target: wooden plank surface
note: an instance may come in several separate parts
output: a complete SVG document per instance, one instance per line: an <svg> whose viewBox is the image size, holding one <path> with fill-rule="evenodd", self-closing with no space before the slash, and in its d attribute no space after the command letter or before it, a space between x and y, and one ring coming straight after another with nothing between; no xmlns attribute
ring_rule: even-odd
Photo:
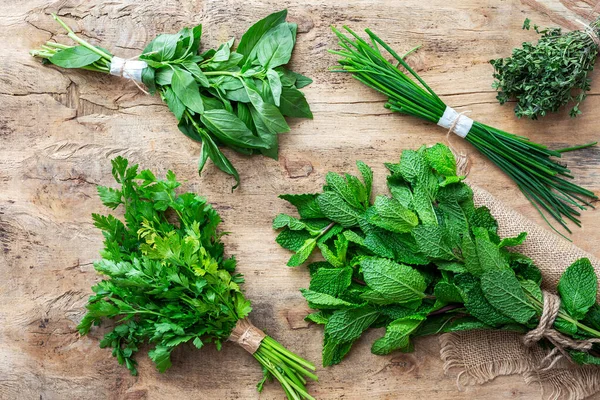
<svg viewBox="0 0 600 400"><path fill-rule="evenodd" d="M207 196L223 216L228 252L238 256L239 270L246 275L245 291L254 304L253 321L288 347L316 363L320 361L322 328L304 323L305 303L297 289L308 285L307 269L284 267L289 253L276 245L270 223L276 213L292 211L277 194L318 191L327 171L354 171L354 161L361 158L374 168L377 190L384 191L384 162L397 160L401 150L444 140L444 132L433 125L385 111L382 98L347 76L327 71L337 60L326 51L336 45L328 26L348 24L357 30L369 27L401 52L421 43L424 47L409 59L421 75L449 104L483 122L557 147L599 139L600 74L594 73L593 91L582 107L583 115L573 121L564 113L535 122L515 120L511 105L500 107L490 86L492 69L487 60L509 54L511 48L534 35L519 29L526 15L538 24L578 28L574 20L588 18L594 1L548 0L392 0L306 1L220 0L74 1L4 0L0 11L0 111L0 399L280 399L284 394L276 384L267 385L261 397L253 389L261 374L258 364L240 348L227 344L222 351L185 347L175 350L173 369L160 376L145 355L140 354L140 376L133 377L104 350L98 348L99 333L81 338L75 331L92 284L98 280L92 266L101 245L101 233L91 225L91 212L105 212L96 194L95 184L112 184L109 159L120 154L163 175L170 168L186 181L183 188ZM201 178L196 170L199 147L178 132L175 119L157 97L144 96L132 83L115 77L77 71L66 72L41 65L26 52L53 37L66 40L49 14L55 11L85 37L123 57L135 56L158 33L178 31L183 26L204 23L204 46L214 46L232 36L239 36L255 20L287 6L291 20L299 24L298 42L292 61L293 69L314 78L315 83L305 89L315 120L291 120L292 132L280 137L280 161L259 157L248 158L226 151L240 172L243 186L231 194L232 180L209 164ZM539 388L525 385L520 377L501 377L486 385L457 391L454 375L444 376L436 338L418 340L414 354L370 355L370 343L382 332L375 329L360 339L342 365L319 370L320 383L309 385L314 396L325 399L457 399L462 398L537 399ZM472 164L470 179L536 221L541 220L510 180L467 145L454 138L453 145L469 153ZM565 156L579 183L600 192L600 149L596 148ZM575 243L600 257L600 211L583 214L583 227L571 235Z"/></svg>

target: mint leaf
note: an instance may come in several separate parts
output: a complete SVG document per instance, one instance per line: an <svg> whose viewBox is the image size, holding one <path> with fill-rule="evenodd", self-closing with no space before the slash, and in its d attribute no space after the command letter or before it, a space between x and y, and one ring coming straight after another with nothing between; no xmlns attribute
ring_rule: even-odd
<svg viewBox="0 0 600 400"><path fill-rule="evenodd" d="M588 258L583 258L578 260L567 268L559 280L558 289L562 304L573 318L577 320L583 319L591 307L596 303L597 291L598 287L596 274Z"/></svg>
<svg viewBox="0 0 600 400"><path fill-rule="evenodd" d="M454 156L449 148L442 144L438 143L424 150L424 154L429 166L440 174L446 177L456 177L456 161Z"/></svg>
<svg viewBox="0 0 600 400"><path fill-rule="evenodd" d="M343 342L345 343L340 343L336 341L329 338L326 333L324 336L324 342L322 356L322 360L323 366L329 366L339 364L343 358L349 351L352 347L353 341Z"/></svg>
<svg viewBox="0 0 600 400"><path fill-rule="evenodd" d="M287 226L291 230L297 231L302 230L307 228L305 223L293 217L289 216L285 214L279 214L274 220L272 225L274 229L281 229Z"/></svg>
<svg viewBox="0 0 600 400"><path fill-rule="evenodd" d="M353 207L360 210L364 208L363 204L366 200L366 190L360 181L353 176L348 175L344 178L337 174L329 171L326 175L327 188L338 194L346 202Z"/></svg>
<svg viewBox="0 0 600 400"><path fill-rule="evenodd" d="M502 239L499 245L500 248L507 247L512 247L520 245L524 243L526 239L527 235L527 233L525 232L521 232L517 237L507 238Z"/></svg>
<svg viewBox="0 0 600 400"><path fill-rule="evenodd" d="M344 267L342 268L320 268L312 277L309 288L313 291L327 294L333 296L338 296L346 290L350 286L352 275L352 268L348 267Z"/></svg>
<svg viewBox="0 0 600 400"><path fill-rule="evenodd" d="M317 198L317 203L322 213L329 219L338 223L343 227L347 228L356 225L358 222L358 217L360 216L360 212L356 209L350 206L339 194L332 192L326 192L321 194Z"/></svg>
<svg viewBox="0 0 600 400"><path fill-rule="evenodd" d="M318 218L324 218L325 216L321 211L317 202L317 194L283 194L278 197L287 201L296 207L301 218L307 219Z"/></svg>
<svg viewBox="0 0 600 400"><path fill-rule="evenodd" d="M468 272L473 275L479 277L483 274L484 270L480 262L478 253L477 252L477 248L474 242L469 234L463 235L462 246L462 255L465 263L465 267Z"/></svg>
<svg viewBox="0 0 600 400"><path fill-rule="evenodd" d="M482 275L481 282L481 288L486 298L490 304L503 314L517 322L525 325L535 314L535 309L528 301L522 288L513 271L508 269L503 270L488 270Z"/></svg>
<svg viewBox="0 0 600 400"><path fill-rule="evenodd" d="M475 241L480 264L483 271L499 270L508 269L508 264L506 260L500 252L499 247L488 239L484 237L475 236Z"/></svg>
<svg viewBox="0 0 600 400"><path fill-rule="evenodd" d="M445 238L443 229L439 226L435 225L419 225L412 230L412 234L416 241L418 247L421 252L427 256L436 259L451 261L457 258L447 243Z"/></svg>
<svg viewBox="0 0 600 400"><path fill-rule="evenodd" d="M362 333L365 330L375 322L379 315L378 311L369 307L362 308L336 311L332 315L325 326L325 332L334 342L339 343L351 342L358 338Z"/></svg>
<svg viewBox="0 0 600 400"><path fill-rule="evenodd" d="M396 263L387 259L379 258L370 257L361 259L360 264L364 279L368 286L382 297L387 299L388 304L392 303L403 304L412 302L423 298L426 285L422 275L414 269L408 266Z"/></svg>
<svg viewBox="0 0 600 400"><path fill-rule="evenodd" d="M297 249L295 254L290 258L287 264L290 267L295 267L300 265L304 263L310 256L315 248L317 244L316 238L310 238L305 240L303 244Z"/></svg>
<svg viewBox="0 0 600 400"><path fill-rule="evenodd" d="M328 320L328 316L326 316L323 311L318 311L307 315L304 319L305 321L312 322L317 324L322 325L326 324Z"/></svg>
<svg viewBox="0 0 600 400"><path fill-rule="evenodd" d="M310 308L317 309L332 309L349 308L353 308L360 307L362 304L356 304L350 303L338 298L328 294L316 292L312 290L300 289L301 292L307 301Z"/></svg>
<svg viewBox="0 0 600 400"><path fill-rule="evenodd" d="M424 225L437 225L438 223L437 217L434 209L432 204L432 200L427 192L423 186L417 185L414 189L412 196L412 205L417 213L420 219Z"/></svg>
<svg viewBox="0 0 600 400"><path fill-rule="evenodd" d="M407 348L410 342L410 334L417 330L422 322L426 319L424 316L416 315L395 320L390 323L386 328L385 336L375 341L372 346L371 351L373 354L382 355L388 354L398 349L402 350Z"/></svg>
<svg viewBox="0 0 600 400"><path fill-rule="evenodd" d="M411 190L407 184L398 182L392 177L388 177L387 185L394 199L395 199L406 208L411 209L415 209L413 202L413 194ZM430 204L426 204L428 208Z"/></svg>
<svg viewBox="0 0 600 400"><path fill-rule="evenodd" d="M357 167L363 178L364 185L366 190L366 200L368 201L370 198L372 190L373 176L373 171L368 165L361 161L356 162Z"/></svg>
<svg viewBox="0 0 600 400"><path fill-rule="evenodd" d="M492 327L498 327L515 321L496 310L485 297L481 287L480 281L471 275L467 274L462 274L455 277L455 283L460 289L464 304L470 314L484 323Z"/></svg>
<svg viewBox="0 0 600 400"><path fill-rule="evenodd" d="M398 171L406 181L415 184L424 178L427 170L427 163L423 155L413 150L403 150L402 152Z"/></svg>
<svg viewBox="0 0 600 400"><path fill-rule="evenodd" d="M304 245L306 240L311 239L313 236L308 232L304 230L293 231L288 229L285 229L277 236L276 241L279 245L289 250L296 252Z"/></svg>
<svg viewBox="0 0 600 400"><path fill-rule="evenodd" d="M434 294L437 300L444 303L462 303L462 297L460 292L457 286L450 282L440 281L435 286L434 290Z"/></svg>
<svg viewBox="0 0 600 400"><path fill-rule="evenodd" d="M377 196L374 206L368 210L371 211L367 216L369 223L390 231L399 233L410 232L418 223L418 216L410 210L401 205L399 202L386 196Z"/></svg>

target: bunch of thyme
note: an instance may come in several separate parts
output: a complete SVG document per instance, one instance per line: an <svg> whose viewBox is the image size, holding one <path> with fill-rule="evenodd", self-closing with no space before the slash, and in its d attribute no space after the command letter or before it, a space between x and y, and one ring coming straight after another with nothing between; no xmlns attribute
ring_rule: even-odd
<svg viewBox="0 0 600 400"><path fill-rule="evenodd" d="M538 26L534 25L535 32L541 35L537 44L524 42L520 48L514 48L511 57L490 60L495 70L493 88L498 90L497 98L501 105L510 100L516 100L515 111L516 116L534 119L545 116L549 112L555 112L569 103L575 103L570 112L571 118L581 114L580 106L591 86L591 79L587 76L593 69L598 53L600 26L600 18L582 30L565 33L559 28L549 28L541 30ZM526 19L522 28L530 30L530 20Z"/></svg>

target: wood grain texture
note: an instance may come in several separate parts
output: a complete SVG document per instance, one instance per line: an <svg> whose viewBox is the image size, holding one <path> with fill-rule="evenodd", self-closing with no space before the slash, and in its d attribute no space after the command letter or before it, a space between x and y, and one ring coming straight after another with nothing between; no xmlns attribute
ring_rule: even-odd
<svg viewBox="0 0 600 400"><path fill-rule="evenodd" d="M353 171L356 158L374 166L377 191L384 191L384 162L397 160L401 150L444 140L439 127L385 111L382 98L345 75L328 72L336 58L326 52L336 44L328 26L347 24L358 30L369 27L401 52L421 43L424 47L409 60L423 77L449 104L481 121L556 147L599 140L600 74L595 72L593 90L575 121L564 114L535 122L516 120L510 105L498 106L492 89L489 59L507 55L513 46L534 36L519 29L526 15L538 24L577 27L572 21L589 16L595 1L549 0L391 0L307 1L231 0L64 1L23 0L3 2L0 18L0 40L4 49L0 62L0 399L282 399L284 393L273 383L259 396L253 389L261 374L258 364L241 349L227 344L222 351L181 347L174 352L174 366L167 374L158 374L143 353L138 357L140 376L133 377L104 350L98 348L99 331L83 339L75 331L92 284L98 280L91 264L98 256L102 237L92 225L91 212L106 212L96 195L95 184L112 185L109 159L120 154L163 175L170 168L187 181L182 188L207 196L223 216L228 252L238 256L239 270L247 276L245 291L254 304L253 321L292 350L316 362L320 361L322 328L303 322L306 305L297 289L309 285L305 268L289 269L284 266L290 254L276 245L270 221L277 213L293 211L277 194L318 191L327 171ZM49 14L54 11L85 37L123 57L135 56L157 33L178 31L182 26L204 23L205 45L213 46L242 32L256 19L288 6L290 19L299 24L298 42L292 61L293 69L315 79L305 91L315 116L314 120L293 120L291 133L280 137L280 161L259 157L248 158L226 151L240 172L243 186L231 194L232 180L210 165L199 178L196 169L199 147L178 132L175 119L158 98L145 96L131 83L115 77L43 66L26 53L52 37L65 40ZM319 399L458 399L463 398L536 399L539 388L525 385L520 377L501 377L488 384L457 391L454 376L444 376L436 338L418 340L414 354L370 355L370 343L383 332L374 329L357 342L348 358L341 365L319 370L320 384L310 384L311 392ZM472 181L539 223L541 219L509 179L457 137L452 144L470 154ZM596 148L564 157L580 183L600 193L600 150ZM581 247L600 257L600 212L587 211L582 217L584 228L576 229L571 239Z"/></svg>

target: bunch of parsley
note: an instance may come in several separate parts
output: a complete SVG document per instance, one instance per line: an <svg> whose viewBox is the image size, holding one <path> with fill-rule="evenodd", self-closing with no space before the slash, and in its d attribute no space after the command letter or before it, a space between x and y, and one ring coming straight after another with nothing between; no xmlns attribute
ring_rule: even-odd
<svg viewBox="0 0 600 400"><path fill-rule="evenodd" d="M142 81L151 93L157 92L179 121L179 129L189 138L202 143L199 169L200 173L209 157L220 170L234 176L238 185L240 175L218 146L226 146L245 155L257 153L276 159L278 155L278 134L290 131L285 117L313 118L304 94L299 89L311 84L311 79L282 67L290 61L296 39L297 24L286 22L287 9L270 15L254 24L242 37L234 52L233 48L234 38L215 49L199 52L202 30L202 25L183 29L175 34L161 34L148 44L139 57L149 65L142 72ZM105 49L92 45L80 38L62 21L54 14L55 19L67 30L68 34L78 45L68 46L48 41L41 49L32 51L32 55L40 57L45 61L64 68L77 68L108 73L113 55Z"/></svg>
<svg viewBox="0 0 600 400"><path fill-rule="evenodd" d="M548 112L555 112L572 101L576 103L570 111L571 118L581 114L579 107L590 89L591 79L587 76L593 69L598 53L598 45L592 37L598 38L600 19L589 25L589 31L572 31L564 34L560 28L545 29L540 30L538 26L534 26L535 32L542 35L536 44L524 42L521 48L513 49L512 56L490 61L495 70L493 88L498 90L497 98L501 105L512 99L516 99L515 112L516 116L534 119L545 116ZM530 30L530 20L526 19L522 28Z"/></svg>
<svg viewBox="0 0 600 400"><path fill-rule="evenodd" d="M324 260L308 264L311 276L309 288L300 290L310 306L317 311L307 316L307 320L324 326L323 366L339 363L364 331L371 327L385 327L386 334L374 342L371 349L374 354L387 354L396 350L407 352L413 349L412 338L446 332L476 329L503 329L525 332L537 326L543 305L540 271L528 257L507 249L523 243L527 233L521 233L518 237L501 239L497 233L497 222L486 207L475 207L472 190L457 176L455 160L450 150L441 143L431 147L403 151L399 164L385 164L390 172L387 181L391 196L380 195L371 200L372 170L362 162L356 163L363 179L347 174L328 173L322 193L279 196L297 207L300 219L282 213L275 218L273 227L282 230L276 239L279 244L295 253L288 262L289 267L302 265L317 248ZM600 306L596 305L597 279L590 261L582 258L568 268L561 278L558 289L562 302L562 308L554 324L555 329L575 339L600 338ZM571 351L572 358L579 363L600 364L594 349L591 353Z"/></svg>
<svg viewBox="0 0 600 400"><path fill-rule="evenodd" d="M114 320L99 347L110 347L119 364L125 364L132 374L137 374L136 363L133 357L143 343L150 343L153 347L148 353L161 373L171 366L171 353L176 346L189 342L199 349L208 343L214 343L219 350L223 341L228 339L238 320L246 318L253 308L240 289L243 277L235 272L235 257L226 257L218 228L220 217L205 199L193 193L176 194L176 188L181 185L170 170L164 180L159 180L148 170L138 171L138 166L129 167L126 159L118 157L112 161L114 179L121 185L120 189L98 186L101 201L110 208L124 207L124 222L111 215L93 215L95 226L102 230L105 239L101 260L94 263L95 270L107 278L92 287L94 295L89 298L87 312L77 328L81 334L87 334L93 325L99 325L105 318ZM254 356L263 367L264 379L257 385L260 392L266 379L274 377L280 382L289 399L312 399L305 389L306 378L316 379L313 365L286 349L272 338L265 336Z"/></svg>

